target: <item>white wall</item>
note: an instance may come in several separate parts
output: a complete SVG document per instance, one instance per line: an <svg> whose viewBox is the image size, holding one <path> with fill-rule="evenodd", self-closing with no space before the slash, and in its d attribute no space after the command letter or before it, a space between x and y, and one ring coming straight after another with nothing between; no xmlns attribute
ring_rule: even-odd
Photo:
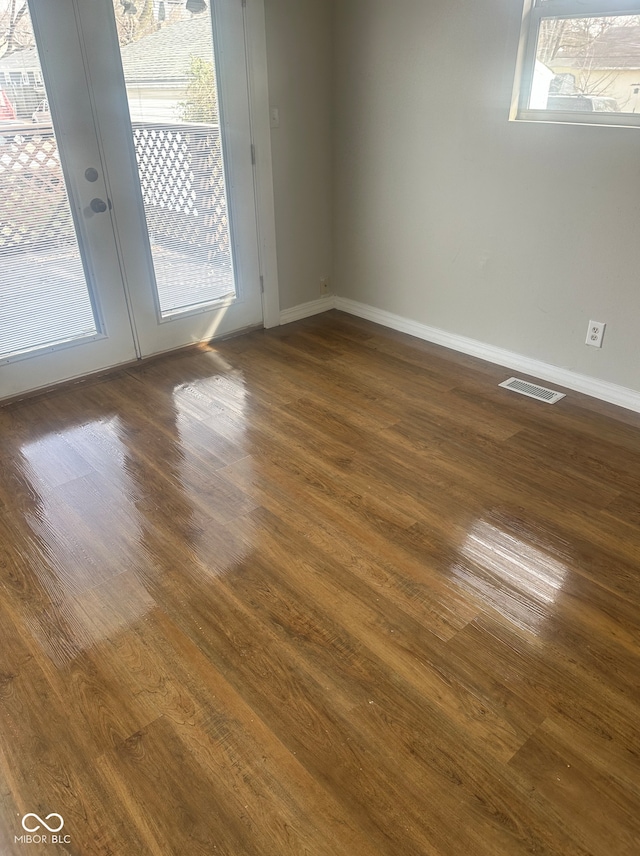
<svg viewBox="0 0 640 856"><path fill-rule="evenodd" d="M270 102L279 108L280 127L271 130L281 310L320 298L320 278L332 273L332 0L265 0Z"/></svg>
<svg viewBox="0 0 640 856"><path fill-rule="evenodd" d="M340 0L336 4L335 139L335 290L341 295L420 322L640 391L640 130L508 122L508 115L521 11L520 0L393 0ZM608 323L602 351L583 345L589 318Z"/></svg>

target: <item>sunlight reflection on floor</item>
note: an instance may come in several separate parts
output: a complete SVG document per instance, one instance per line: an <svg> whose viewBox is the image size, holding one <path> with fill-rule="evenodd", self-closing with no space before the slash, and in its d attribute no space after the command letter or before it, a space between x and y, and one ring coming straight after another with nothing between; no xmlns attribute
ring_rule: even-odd
<svg viewBox="0 0 640 856"><path fill-rule="evenodd" d="M474 594L505 617L520 627L534 632L546 618L545 606L554 602L562 588L568 568L536 547L481 519L472 525L460 550L461 560L452 568L455 579L466 590Z"/></svg>

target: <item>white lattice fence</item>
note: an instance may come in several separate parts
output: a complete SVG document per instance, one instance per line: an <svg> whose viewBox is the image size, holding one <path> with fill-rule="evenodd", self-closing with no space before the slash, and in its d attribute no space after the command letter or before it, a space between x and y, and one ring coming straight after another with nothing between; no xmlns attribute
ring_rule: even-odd
<svg viewBox="0 0 640 856"><path fill-rule="evenodd" d="M134 138L147 221L152 242L195 255L209 262L229 256L229 230L220 134L217 128L186 125L157 126L144 123L134 123ZM51 133L26 129L10 138L6 136L0 148L0 251L14 252L74 244L74 228L55 139Z"/></svg>
<svg viewBox="0 0 640 856"><path fill-rule="evenodd" d="M56 145L54 138L29 130L11 137L4 137L4 143L0 148L0 252L22 252L28 250L66 246L74 243L74 230Z"/></svg>
<svg viewBox="0 0 640 856"><path fill-rule="evenodd" d="M189 251L191 255L195 250L209 261L229 255L229 231L221 141L219 129L193 125L154 125L134 123L134 138L148 227L153 242Z"/></svg>

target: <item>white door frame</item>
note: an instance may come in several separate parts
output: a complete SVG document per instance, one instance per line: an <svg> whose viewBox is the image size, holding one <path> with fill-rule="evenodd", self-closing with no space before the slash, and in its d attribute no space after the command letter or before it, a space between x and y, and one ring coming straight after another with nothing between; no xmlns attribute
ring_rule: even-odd
<svg viewBox="0 0 640 856"><path fill-rule="evenodd" d="M266 28L264 0L243 0L245 11L246 52L248 64L249 96L252 134L256 154L254 175L260 262L260 268L264 283L263 302L263 316L265 329L280 325L280 308L276 240L275 209L269 104Z"/></svg>

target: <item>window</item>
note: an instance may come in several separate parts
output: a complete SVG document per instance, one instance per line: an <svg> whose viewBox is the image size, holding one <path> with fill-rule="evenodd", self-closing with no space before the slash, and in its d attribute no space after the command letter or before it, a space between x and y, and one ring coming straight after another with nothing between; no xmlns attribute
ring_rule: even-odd
<svg viewBox="0 0 640 856"><path fill-rule="evenodd" d="M513 108L511 119L576 123L583 124L640 125L640 0L526 0Z"/></svg>

